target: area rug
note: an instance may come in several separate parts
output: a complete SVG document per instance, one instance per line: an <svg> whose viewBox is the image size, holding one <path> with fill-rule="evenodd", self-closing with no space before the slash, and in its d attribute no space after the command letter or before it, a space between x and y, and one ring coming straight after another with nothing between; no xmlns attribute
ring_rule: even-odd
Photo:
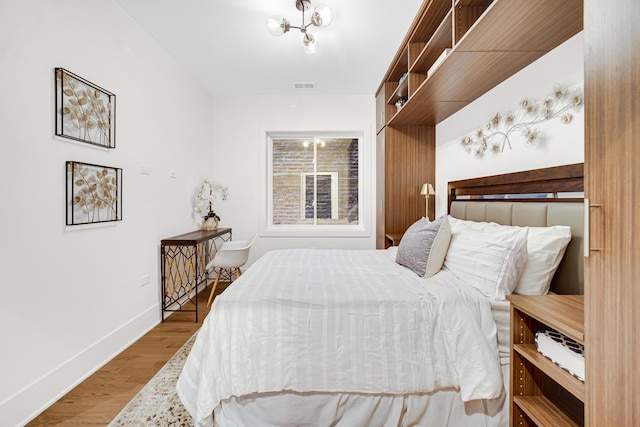
<svg viewBox="0 0 640 427"><path fill-rule="evenodd" d="M197 331L172 357L160 370L111 422L108 427L156 426L169 427L193 427L192 418L181 403L175 388L179 376L197 335Z"/></svg>

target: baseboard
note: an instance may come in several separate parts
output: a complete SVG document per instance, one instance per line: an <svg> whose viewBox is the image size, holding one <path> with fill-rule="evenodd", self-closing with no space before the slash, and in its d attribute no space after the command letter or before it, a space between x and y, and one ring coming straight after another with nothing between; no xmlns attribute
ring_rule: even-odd
<svg viewBox="0 0 640 427"><path fill-rule="evenodd" d="M67 393L148 332L160 322L158 315L160 309L157 303L142 313L60 365L0 403L0 418L2 426L23 426L32 420Z"/></svg>

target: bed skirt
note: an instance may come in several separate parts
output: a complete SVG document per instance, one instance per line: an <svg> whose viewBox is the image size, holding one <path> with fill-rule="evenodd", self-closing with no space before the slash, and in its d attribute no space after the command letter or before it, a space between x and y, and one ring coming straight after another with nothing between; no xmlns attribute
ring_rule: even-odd
<svg viewBox="0 0 640 427"><path fill-rule="evenodd" d="M288 392L256 394L224 400L214 411L215 427L265 426L302 427L348 427L361 426L392 427L405 426L500 427L508 427L509 415L508 394L509 364L502 366L506 393L498 399L463 402L458 391L454 389L442 390L433 393L400 395L379 395L332 393L302 393Z"/></svg>

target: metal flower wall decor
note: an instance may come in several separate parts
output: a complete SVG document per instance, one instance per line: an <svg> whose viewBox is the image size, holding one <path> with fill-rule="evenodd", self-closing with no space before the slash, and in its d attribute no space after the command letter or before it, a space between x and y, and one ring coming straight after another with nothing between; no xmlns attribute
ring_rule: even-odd
<svg viewBox="0 0 640 427"><path fill-rule="evenodd" d="M118 221L122 220L122 169L111 167L72 161L66 161L67 175L67 187L66 191L67 203L67 225L74 225Z"/></svg>
<svg viewBox="0 0 640 427"><path fill-rule="evenodd" d="M511 137L517 134L521 135L527 144L533 145L539 141L543 134L537 126L558 118L563 124L569 124L573 119L573 112L577 111L583 106L583 91L582 87L570 89L560 85L555 85L551 94L540 101L534 102L524 99L520 104L520 108L515 112L510 112L503 115L497 113L485 127L479 129L472 135L463 136L461 144L467 153L473 153L480 158L488 151L496 154L503 151L507 145L512 150Z"/></svg>
<svg viewBox="0 0 640 427"><path fill-rule="evenodd" d="M55 68L56 80L56 114L55 135L107 148L115 148L115 95L108 91L62 68Z"/></svg>

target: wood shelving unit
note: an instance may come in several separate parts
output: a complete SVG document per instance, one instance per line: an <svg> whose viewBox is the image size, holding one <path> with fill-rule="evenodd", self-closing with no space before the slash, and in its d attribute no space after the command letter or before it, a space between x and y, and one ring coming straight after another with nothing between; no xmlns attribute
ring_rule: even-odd
<svg viewBox="0 0 640 427"><path fill-rule="evenodd" d="M510 418L512 426L584 426L584 404L586 393L585 383L576 378L539 353L535 346L535 334L540 330L551 328L567 336L584 345L584 296L562 295L526 296L511 295L507 297L511 303L511 331Z"/></svg>
<svg viewBox="0 0 640 427"><path fill-rule="evenodd" d="M383 82L397 84L386 101L392 108L386 124L392 126L415 125L434 125L445 119L582 30L583 26L583 0L558 1L554 0L527 1L523 0L458 0L453 3L449 0L426 0ZM427 73L437 59L448 47L452 51L428 78ZM400 98L408 99L401 109L395 109L395 102ZM407 78L399 85L399 79L406 72Z"/></svg>
<svg viewBox="0 0 640 427"><path fill-rule="evenodd" d="M583 0L424 0L422 5L389 67L376 94L377 114L376 118L377 152L380 157L378 187L385 189L377 194L377 247L385 245L385 234L402 233L416 220L425 214L424 199L417 193L423 184L435 181L435 125L464 107L500 83L582 30L583 26ZM431 200L428 211L432 216L436 209ZM406 100L400 109L395 105L399 99Z"/></svg>

